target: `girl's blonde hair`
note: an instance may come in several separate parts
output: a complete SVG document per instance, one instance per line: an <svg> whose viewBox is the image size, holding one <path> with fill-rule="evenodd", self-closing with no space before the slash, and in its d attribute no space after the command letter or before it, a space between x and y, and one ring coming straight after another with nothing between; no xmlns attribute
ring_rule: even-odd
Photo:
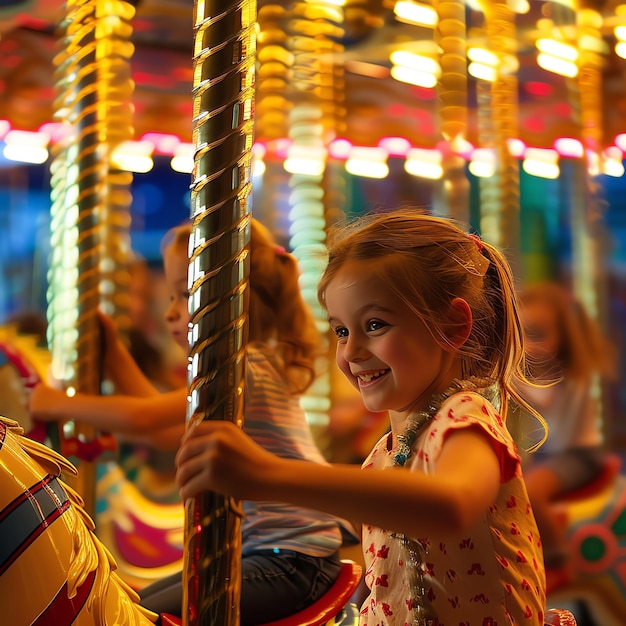
<svg viewBox="0 0 626 626"><path fill-rule="evenodd" d="M352 224L332 231L329 236L329 262L319 284L318 297L323 306L327 287L343 264L349 260L368 261L367 271L386 283L393 291L426 325L442 347L448 347L458 321L454 319L451 302L455 297L465 300L471 309L472 325L467 341L458 349L463 378L475 377L497 386L500 409L505 416L509 396L536 415L511 385L515 375L524 379L523 368L524 355L522 327L518 313L513 278L508 262L496 248L465 232L448 220L428 215L417 209L401 209L393 212L366 216Z"/></svg>
<svg viewBox="0 0 626 626"><path fill-rule="evenodd" d="M299 285L300 270L296 258L275 243L269 230L256 220L252 218L250 241L250 287L248 329L248 341L269 344L278 358L282 370L282 374L292 393L302 393L308 389L316 377L315 361L320 354L320 337L312 312L302 297ZM163 254L174 247L187 255L191 229L191 225L181 225L167 232L162 245Z"/></svg>
<svg viewBox="0 0 626 626"><path fill-rule="evenodd" d="M609 379L615 375L615 351L613 347L602 334L598 325L588 314L581 302L560 284L552 281L529 283L520 293L519 298L522 305L531 305L538 304L548 307L554 314L559 334L558 351L555 357L560 367L559 375L568 378L579 379L588 379L592 374L597 373Z"/></svg>

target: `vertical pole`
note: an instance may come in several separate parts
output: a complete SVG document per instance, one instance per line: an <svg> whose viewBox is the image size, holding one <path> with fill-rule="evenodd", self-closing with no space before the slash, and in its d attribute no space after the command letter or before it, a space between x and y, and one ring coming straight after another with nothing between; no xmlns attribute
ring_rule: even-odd
<svg viewBox="0 0 626 626"><path fill-rule="evenodd" d="M482 147L494 148L496 171L492 177L480 179L481 235L489 242L506 251L515 276L520 276L520 214L519 165L509 150L507 140L518 137L518 85L516 73L516 51L517 45L515 21L515 14L504 0L493 0L485 3L484 10L488 49L498 56L499 64L496 80L491 85L486 99L485 85L479 87L479 113L479 120L488 117L487 128L482 128L483 134L491 143Z"/></svg>
<svg viewBox="0 0 626 626"><path fill-rule="evenodd" d="M112 6L103 0L67 0L65 18L61 26L61 51L55 59L58 94L55 117L67 126L66 138L58 146L51 168L51 228L52 256L49 275L48 314L53 373L71 395L72 391L100 394L100 342L96 314L101 298L101 271L107 260L101 245L108 228L106 207L109 197L111 156L117 144L132 137L130 97L132 90L128 61L134 49L129 42L134 7L123 0ZM83 459L74 486L84 500L87 512L93 516L95 512L95 464ZM66 433L82 442L96 438L94 428L68 423Z"/></svg>
<svg viewBox="0 0 626 626"><path fill-rule="evenodd" d="M323 1L311 2L296 0L289 7L289 18L287 27L289 49L293 56L291 94L294 103L289 116L289 135L292 141L285 168L292 174L289 180L290 196L290 245L302 271L300 282L304 301L310 306L319 330L324 336L328 331L328 323L316 295L316 286L323 268L326 233L327 201L325 185L328 143L335 138L336 126L341 117L340 106L336 109L337 86L344 78L334 70L333 55L341 51L338 41L343 35L343 13L342 8ZM328 423L330 380L327 373L322 373L300 401L312 427L326 427ZM327 365L321 364L320 371L325 372Z"/></svg>
<svg viewBox="0 0 626 626"><path fill-rule="evenodd" d="M188 427L202 420L228 420L243 426L244 377L247 318L251 205L251 160L253 143L256 3L252 0L234 2L196 1L194 11L193 139L196 150L191 189L192 233L190 243L189 287L190 335ZM187 625L225 626L238 624L241 581L241 541L239 503L212 492L186 501L185 560L183 575L183 623Z"/></svg>
<svg viewBox="0 0 626 626"><path fill-rule="evenodd" d="M584 153L579 181L581 188L574 201L573 234L574 290L592 316L599 319L604 284L602 251L605 245L603 234L603 210L605 204L602 187L597 177L600 172L603 141L602 102L602 69L606 60L601 52L604 43L600 31L603 17L595 10L579 7L573 16L577 24L579 47L579 71L574 93L574 109L579 127Z"/></svg>
<svg viewBox="0 0 626 626"><path fill-rule="evenodd" d="M438 24L435 30L435 41L441 50L440 59L442 73L438 82L437 91L440 104L439 109L443 139L442 149L443 153L442 163L444 171L441 193L442 208L436 212L466 224L469 223L469 182L465 173L465 159L458 154L458 143L466 138L467 130L468 104L467 79L465 3L459 0L436 0L433 5L438 15Z"/></svg>
<svg viewBox="0 0 626 626"><path fill-rule="evenodd" d="M570 13L577 26L579 56L578 61L579 73L574 91L575 111L580 131L580 137L583 147L583 158L577 169L580 173L576 184L578 193L572 195L572 266L573 290L591 316L604 328L606 324L608 291L605 269L605 251L609 249L604 221L605 200L602 186L598 179L601 170L603 138L602 105L602 72L605 62L606 45L601 34L602 16L594 8L588 8L581 2L576 11ZM606 393L599 376L595 375L591 393L597 398L602 429L606 438L610 420L607 408Z"/></svg>

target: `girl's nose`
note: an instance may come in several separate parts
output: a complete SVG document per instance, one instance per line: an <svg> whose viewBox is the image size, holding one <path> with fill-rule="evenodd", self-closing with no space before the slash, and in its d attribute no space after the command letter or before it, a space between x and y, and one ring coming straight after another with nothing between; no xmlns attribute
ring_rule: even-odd
<svg viewBox="0 0 626 626"><path fill-rule="evenodd" d="M171 302L167 308L165 313L165 317L167 321L173 321L177 320L180 316L178 309L175 302Z"/></svg>
<svg viewBox="0 0 626 626"><path fill-rule="evenodd" d="M366 351L362 341L360 341L355 335L350 335L347 340L344 346L344 358L348 361L357 362L355 361L364 360L367 356Z"/></svg>

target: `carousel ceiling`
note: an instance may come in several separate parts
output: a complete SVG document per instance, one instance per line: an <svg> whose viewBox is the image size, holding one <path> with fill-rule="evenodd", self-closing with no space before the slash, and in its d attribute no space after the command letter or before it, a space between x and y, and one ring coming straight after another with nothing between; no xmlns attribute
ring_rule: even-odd
<svg viewBox="0 0 626 626"><path fill-rule="evenodd" d="M414 146L432 147L441 140L436 90L400 82L391 77L390 53L398 49L415 52L427 51L433 47L433 30L397 21L385 0L365 0L356 3L349 0L345 7L345 21L328 56L341 75L344 118L341 134L357 145L374 146L384 137L404 137ZM132 24L135 49L131 65L134 82L135 134L137 138L148 132L172 133L187 141L191 140L192 82L193 0L138 0ZM16 0L2 3L0 10L0 117L9 120L13 128L35 130L54 118L54 57L57 51L55 28L64 15L64 3L59 0ZM571 80L538 67L536 46L538 20L553 18L561 5L530 0L530 11L516 16L519 114L519 137L528 145L551 147L557 137L575 137L579 135L580 115ZM618 134L626 132L626 61L616 55L614 29L620 20L626 25L626 5L619 9L616 1L593 3L604 19L600 30L606 44L606 52L603 56L603 80L601 103L604 144L611 145ZM468 44L481 45L483 15L468 4L466 15ZM468 86L469 140L476 136L476 81L470 76ZM271 139L287 136L286 115L275 123L257 129L259 134ZM260 1L257 9L273 16L273 28L281 28L280 17L274 20L277 5ZM275 38L279 45L288 48L288 36Z"/></svg>

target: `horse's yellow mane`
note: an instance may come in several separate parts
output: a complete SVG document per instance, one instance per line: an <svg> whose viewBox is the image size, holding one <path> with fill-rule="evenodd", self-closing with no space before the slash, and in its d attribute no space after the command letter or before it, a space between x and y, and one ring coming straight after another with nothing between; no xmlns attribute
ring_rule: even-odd
<svg viewBox="0 0 626 626"><path fill-rule="evenodd" d="M55 567L64 569L61 573L66 578L68 598L73 597L89 576L95 575L91 591L74 624L78 626L105 626L112 624L123 626L146 626L156 621L157 616L137 604L139 597L116 573L117 565L109 552L93 532L95 524L84 509L82 498L71 487L59 480L71 504L62 514L64 524L51 524L45 532L65 532L70 534L70 541L64 544L71 547L71 554L60 554L58 560L45 563L46 568ZM4 441L0 447L2 458L0 465L0 484L8 488L10 481L15 481L18 474L30 476L34 483L48 475L59 477L63 471L76 475L76 468L61 455L41 444L23 436L23 429L14 421L0 416L0 424L6 428ZM35 542L27 548L35 551L39 544ZM20 568L19 559L10 566ZM17 491L14 484L11 491ZM46 606L48 598L42 604Z"/></svg>

